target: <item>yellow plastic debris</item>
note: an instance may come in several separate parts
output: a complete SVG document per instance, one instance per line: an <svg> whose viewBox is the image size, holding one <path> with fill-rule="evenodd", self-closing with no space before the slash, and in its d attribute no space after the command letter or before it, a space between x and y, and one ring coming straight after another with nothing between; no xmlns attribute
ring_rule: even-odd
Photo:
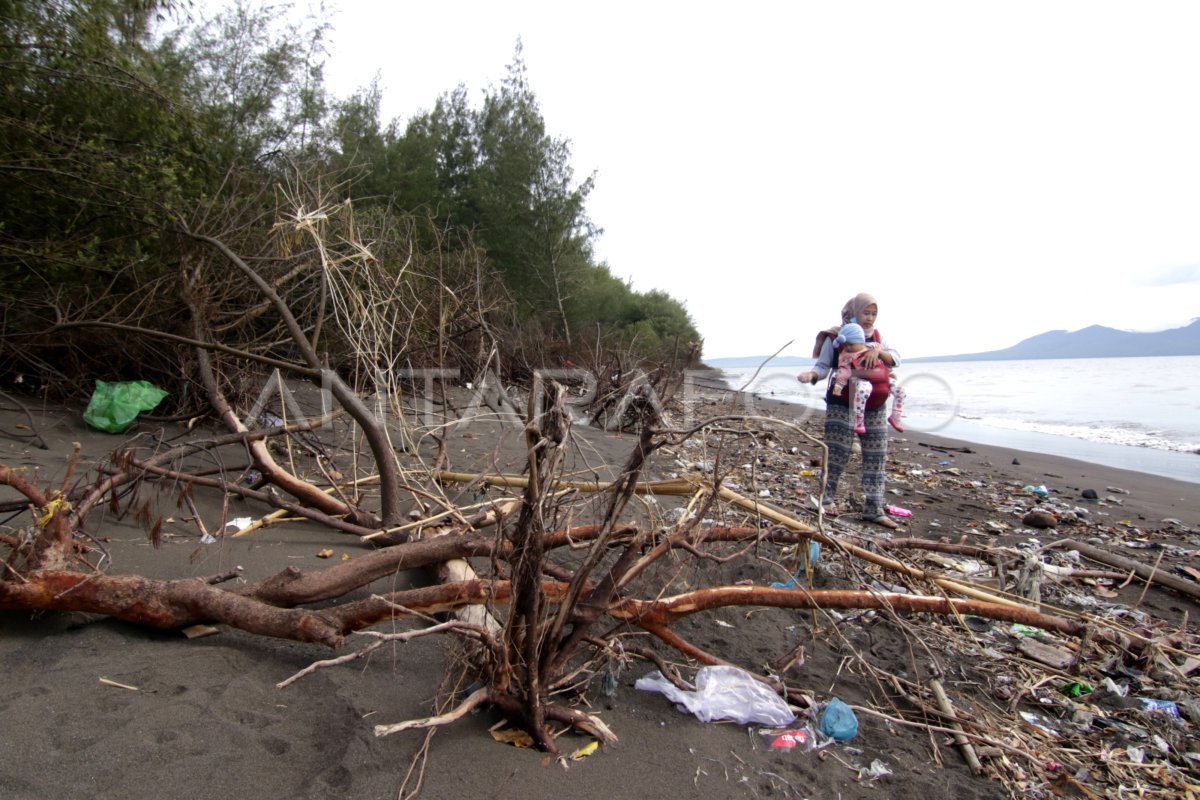
<svg viewBox="0 0 1200 800"><path fill-rule="evenodd" d="M578 749L571 755L571 760L579 760L593 754L598 748L599 744L598 740L594 740Z"/></svg>

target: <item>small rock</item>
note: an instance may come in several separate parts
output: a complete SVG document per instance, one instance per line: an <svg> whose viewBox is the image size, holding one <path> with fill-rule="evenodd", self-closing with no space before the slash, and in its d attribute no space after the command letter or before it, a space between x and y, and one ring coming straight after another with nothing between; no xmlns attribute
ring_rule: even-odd
<svg viewBox="0 0 1200 800"><path fill-rule="evenodd" d="M1097 492L1092 489L1086 489L1082 491L1082 497L1086 499L1096 500L1099 497Z"/></svg>
<svg viewBox="0 0 1200 800"><path fill-rule="evenodd" d="M1022 519L1022 523L1029 527L1043 529L1056 527L1058 523L1058 519L1052 514L1048 512L1039 510L1035 510L1026 514Z"/></svg>
<svg viewBox="0 0 1200 800"><path fill-rule="evenodd" d="M1012 463L1014 465L1020 465L1020 463L1019 459L1015 458L1013 458Z"/></svg>

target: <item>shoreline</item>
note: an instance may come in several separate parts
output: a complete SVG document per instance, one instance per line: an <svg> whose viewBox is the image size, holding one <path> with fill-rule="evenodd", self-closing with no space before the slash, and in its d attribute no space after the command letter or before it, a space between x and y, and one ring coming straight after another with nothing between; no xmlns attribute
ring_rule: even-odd
<svg viewBox="0 0 1200 800"><path fill-rule="evenodd" d="M920 430L910 423L904 436L922 436L979 447L998 448L1015 453L1028 452L1135 474L1144 478L1170 480L1191 486L1194 492L1200 484L1200 453L1116 444L1038 431L993 427L957 417L933 430ZM698 384L713 391L735 393L751 398L754 404L774 404L791 409L789 416L823 415L823 406L791 401L752 392L740 392L730 386L726 378L714 378L712 383L705 382ZM910 414L908 418L920 423L921 414Z"/></svg>
<svg viewBox="0 0 1200 800"><path fill-rule="evenodd" d="M1200 528L1200 509L1195 501L1197 486L1193 482L1034 449L977 442L945 435L910 430L900 433L889 429L888 486L893 489L893 478L903 478L906 471L927 469L952 468L959 470L963 479L985 482L989 486L1003 484L1044 485L1061 499L1087 504L1081 495L1088 488L1102 497L1115 494L1109 489L1117 489L1122 502L1119 507L1144 520L1158 522L1165 518L1181 519L1189 528ZM820 439L823 411L799 404L711 385L707 389L728 397L748 396L758 408L782 419L811 423L814 427L812 434ZM915 517L907 525L914 535L938 535L939 531ZM848 467L848 478L839 489L845 495L857 478L857 455Z"/></svg>

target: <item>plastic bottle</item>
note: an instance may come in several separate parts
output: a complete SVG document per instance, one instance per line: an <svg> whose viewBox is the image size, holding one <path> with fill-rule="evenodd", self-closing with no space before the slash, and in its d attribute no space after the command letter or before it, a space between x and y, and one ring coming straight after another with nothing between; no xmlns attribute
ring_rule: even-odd
<svg viewBox="0 0 1200 800"><path fill-rule="evenodd" d="M820 729L823 734L839 741L847 741L857 735L858 729L858 722L853 710L837 697L833 697L824 709L820 723Z"/></svg>

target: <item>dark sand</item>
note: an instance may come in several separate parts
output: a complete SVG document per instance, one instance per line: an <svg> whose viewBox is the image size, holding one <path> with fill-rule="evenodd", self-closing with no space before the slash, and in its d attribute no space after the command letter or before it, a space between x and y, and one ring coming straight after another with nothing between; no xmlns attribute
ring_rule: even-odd
<svg viewBox="0 0 1200 800"><path fill-rule="evenodd" d="M396 798L418 785L428 798L602 798L621 797L1000 798L1047 791L1048 774L1016 757L986 777L973 776L946 737L860 715L858 737L819 753L755 750L748 727L729 723L702 724L658 695L633 690L633 682L654 667L636 660L619 672L616 697L608 700L596 687L587 695L621 742L565 766L540 753L494 742L487 731L499 718L486 709L427 736L418 730L377 739L372 726L428 716L448 674L455 680L444 638L428 637L376 652L371 659L317 672L282 690L274 685L332 652L319 646L257 637L234 630L194 639L85 615L0 612L0 715L0 798L238 798ZM1162 569L1196 564L1200 511L1196 485L1061 459L910 434L895 437L889 473L896 503L914 511L906 530L914 535L987 545L1093 537L1132 558L1151 563L1163 552ZM786 677L822 702L832 696L897 715L884 684L850 657L856 649L888 670L924 682L934 658L956 703L1006 707L973 668L979 659L951 641L948 620L912 618L903 627L872 614L811 639L812 614L732 608L694 616L674 626L689 641L757 670L806 640L806 660ZM133 520L98 514L88 528L111 552L110 572L158 577L207 576L241 565L246 580L260 580L291 564L310 571L329 564L316 556L325 547L352 558L366 550L354 537L294 521L204 546L170 491L157 492L158 508L175 519L158 550ZM86 466L93 467L133 433L151 434L164 426L142 421L128 435L110 436L86 429L76 409L39 411L37 425L50 449L0 437L0 463L30 468L47 484L62 478L72 441L82 442ZM819 449L786 431L772 447L730 446L721 456L744 493L771 492L764 500L799 513L818 478L797 478ZM450 468L520 472L519 430L478 423L451 434ZM772 582L786 578L785 556L767 546L753 556L724 564L673 558L670 592L700 583ZM1034 503L1019 487L1046 484L1052 505L1085 508L1091 521L1054 532L1023 528L1011 502ZM585 476L625 461L634 438L577 427L572 471ZM1135 605L1153 617L1187 621L1194 636L1200 604L1177 593L1134 582L1111 602ZM265 514L266 508L197 490L196 501L209 530L220 530L223 519ZM659 453L651 477L666 477L712 461L715 451L692 446ZM818 579L830 588L856 586L842 557L826 553ZM885 531L846 517L831 529L862 542ZM697 416L726 411L724 393L703 398ZM879 759L893 774L861 781L857 770ZM404 573L370 588L381 590L429 577ZM1182 750L1197 750L1194 724L1183 722ZM0 430L13 432L24 416L5 410ZM569 734L559 744L568 754L589 740ZM853 466L842 491L843 502L855 503ZM1113 500L1083 501L1079 494L1088 487ZM695 665L660 648L692 678ZM678 500L641 507L652 518ZM0 520L8 531L29 521L19 515ZM1025 663L1019 681L1038 675L1038 666ZM167 424L167 438L185 434L181 424ZM1154 550L1120 546L1145 541ZM0 502L14 497L0 486Z"/></svg>

